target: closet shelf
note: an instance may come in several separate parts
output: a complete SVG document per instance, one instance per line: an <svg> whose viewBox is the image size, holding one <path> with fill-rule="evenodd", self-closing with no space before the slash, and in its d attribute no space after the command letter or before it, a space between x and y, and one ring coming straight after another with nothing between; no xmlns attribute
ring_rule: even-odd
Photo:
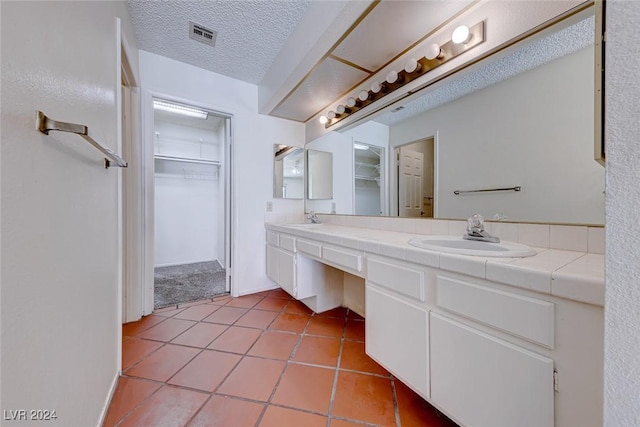
<svg viewBox="0 0 640 427"><path fill-rule="evenodd" d="M180 162L197 163L202 164L206 164L220 167L220 163L216 160L212 160L193 158L173 156L163 155L155 155L154 158L158 160L163 160Z"/></svg>
<svg viewBox="0 0 640 427"><path fill-rule="evenodd" d="M355 175L355 179L359 180L370 181L374 181L379 182L380 178L380 177L365 176L359 175Z"/></svg>

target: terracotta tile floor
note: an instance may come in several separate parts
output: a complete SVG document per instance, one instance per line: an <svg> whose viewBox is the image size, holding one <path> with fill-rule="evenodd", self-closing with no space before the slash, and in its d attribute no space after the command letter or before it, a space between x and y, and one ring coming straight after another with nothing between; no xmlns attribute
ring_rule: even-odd
<svg viewBox="0 0 640 427"><path fill-rule="evenodd" d="M158 426L269 427L315 427L386 426L452 427L456 426L364 353L364 319L343 307L316 315L280 289L243 297L208 300L160 310L140 321L123 325L123 371L103 426L154 427Z"/></svg>

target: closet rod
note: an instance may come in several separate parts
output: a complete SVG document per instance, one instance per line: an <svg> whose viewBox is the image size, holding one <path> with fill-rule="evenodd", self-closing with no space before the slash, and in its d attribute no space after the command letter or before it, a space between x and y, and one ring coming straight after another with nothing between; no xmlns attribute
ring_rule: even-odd
<svg viewBox="0 0 640 427"><path fill-rule="evenodd" d="M161 155L155 155L153 158L161 160L167 160L181 162L195 163L204 164L214 165L219 167L220 165L219 161L193 158L179 157L175 156Z"/></svg>

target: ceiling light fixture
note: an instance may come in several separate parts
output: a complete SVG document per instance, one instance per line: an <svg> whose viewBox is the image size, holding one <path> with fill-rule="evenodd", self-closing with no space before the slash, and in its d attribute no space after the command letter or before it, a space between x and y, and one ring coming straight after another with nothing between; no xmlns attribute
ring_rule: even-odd
<svg viewBox="0 0 640 427"><path fill-rule="evenodd" d="M329 120L327 116L323 115L322 114L319 118L319 122L322 124L326 124Z"/></svg>
<svg viewBox="0 0 640 427"><path fill-rule="evenodd" d="M410 73L420 71L421 67L421 64L415 58L411 57L412 58L408 58L405 64L404 68L405 72Z"/></svg>
<svg viewBox="0 0 640 427"><path fill-rule="evenodd" d="M356 143L353 144L354 149L361 150L369 150L370 147L367 145Z"/></svg>
<svg viewBox="0 0 640 427"><path fill-rule="evenodd" d="M439 59L443 59L444 58L444 54L441 48L438 44L434 43L432 43L427 46L425 57L429 60Z"/></svg>
<svg viewBox="0 0 640 427"><path fill-rule="evenodd" d="M166 101L154 100L153 105L154 109L187 116L196 118L207 119L208 115L208 112L200 109L195 108L167 102Z"/></svg>
<svg viewBox="0 0 640 427"><path fill-rule="evenodd" d="M479 45L485 41L484 29L485 25L483 20L469 28L463 25L456 27L450 40L442 44L432 43L426 43L422 47L425 56L418 59L414 57L404 57L404 67L398 71L389 69L384 80L378 80L378 74L374 77L377 81L371 81L370 90L362 89L355 95L349 97L326 114L327 121L322 121L326 129L376 102L390 93L417 79L421 79L424 74L429 72L452 59ZM390 101L390 104L398 100L401 96ZM406 94L412 93L412 88ZM424 86L425 82L419 82Z"/></svg>
<svg viewBox="0 0 640 427"><path fill-rule="evenodd" d="M392 84L398 80L398 73L394 70L392 70L388 72L385 79L387 83Z"/></svg>
<svg viewBox="0 0 640 427"><path fill-rule="evenodd" d="M470 41L471 37L470 28L464 25L461 25L454 29L452 35L452 39L451 39L454 44L465 44Z"/></svg>

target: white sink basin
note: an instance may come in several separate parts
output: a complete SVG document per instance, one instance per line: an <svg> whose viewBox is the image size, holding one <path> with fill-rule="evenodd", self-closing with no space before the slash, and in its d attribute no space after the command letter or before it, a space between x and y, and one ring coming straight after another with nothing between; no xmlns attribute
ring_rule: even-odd
<svg viewBox="0 0 640 427"><path fill-rule="evenodd" d="M505 241L496 243L468 240L454 236L443 236L435 235L433 236L424 236L411 239L408 244L424 249L448 253L477 256L490 257L528 257L536 254L535 250L525 245Z"/></svg>

